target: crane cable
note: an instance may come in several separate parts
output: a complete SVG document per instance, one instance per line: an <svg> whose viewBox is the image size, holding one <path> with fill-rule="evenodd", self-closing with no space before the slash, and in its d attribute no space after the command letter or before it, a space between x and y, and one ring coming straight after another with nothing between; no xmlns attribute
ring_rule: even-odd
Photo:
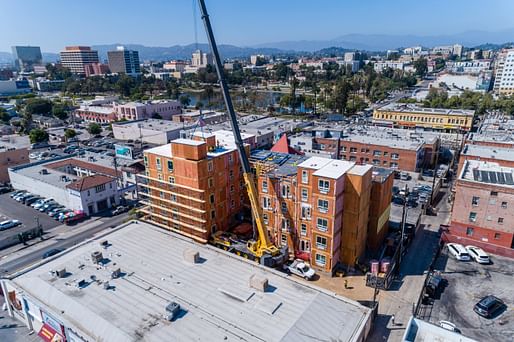
<svg viewBox="0 0 514 342"><path fill-rule="evenodd" d="M193 12L194 31L195 50L198 50L198 35L197 12L197 6L198 8L197 0L192 0Z"/></svg>

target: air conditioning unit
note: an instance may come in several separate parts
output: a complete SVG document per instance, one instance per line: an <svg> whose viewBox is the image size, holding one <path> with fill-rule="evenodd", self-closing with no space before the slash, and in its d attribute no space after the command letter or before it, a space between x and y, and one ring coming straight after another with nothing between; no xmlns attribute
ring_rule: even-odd
<svg viewBox="0 0 514 342"><path fill-rule="evenodd" d="M103 258L102 252L96 251L92 253L91 256L93 263L98 264L102 262Z"/></svg>
<svg viewBox="0 0 514 342"><path fill-rule="evenodd" d="M60 278L62 278L66 277L67 273L65 268L63 268L56 271L56 276Z"/></svg>

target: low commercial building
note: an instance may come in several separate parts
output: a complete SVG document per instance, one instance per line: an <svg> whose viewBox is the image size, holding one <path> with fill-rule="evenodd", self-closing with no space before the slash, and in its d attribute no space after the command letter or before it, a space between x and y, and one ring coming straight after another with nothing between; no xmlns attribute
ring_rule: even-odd
<svg viewBox="0 0 514 342"><path fill-rule="evenodd" d="M466 337L459 333L451 331L442 327L422 320L414 317L411 317L406 327L402 342L434 341L457 342L477 342L476 340Z"/></svg>
<svg viewBox="0 0 514 342"><path fill-rule="evenodd" d="M89 105L88 103L81 105L79 109L75 110L74 114L83 120L88 122L109 123L119 120L126 120L130 121L156 118L166 120L171 120L173 116L182 113L181 106L178 101L168 100L155 100L157 101L120 103L112 102L108 104L102 103L102 105Z"/></svg>
<svg viewBox="0 0 514 342"><path fill-rule="evenodd" d="M13 95L26 94L32 92L28 80L24 79L18 80L6 80L0 81L0 96L9 96Z"/></svg>
<svg viewBox="0 0 514 342"><path fill-rule="evenodd" d="M502 167L499 163L474 160L466 160L455 184L455 196L451 220L451 225L445 236L448 241L454 241L466 244L477 245L492 253L514 257L514 215L511 208L514 203L514 167Z"/></svg>
<svg viewBox="0 0 514 342"><path fill-rule="evenodd" d="M401 62L389 61L385 61L383 62L377 62L373 63L373 67L376 72L380 73L387 69L399 70L403 70L405 66L405 63Z"/></svg>
<svg viewBox="0 0 514 342"><path fill-rule="evenodd" d="M441 143L439 137L431 132L395 129L371 126L335 126L331 127L317 126L305 130L301 136L307 138L298 140L299 133L291 138L293 148L309 153L328 153L332 158L352 161L361 164L368 164L402 170L415 172L423 168L429 168L434 165L436 157L434 151L438 150ZM312 140L312 145L304 142L309 136Z"/></svg>
<svg viewBox="0 0 514 342"><path fill-rule="evenodd" d="M88 215L96 214L119 204L126 192L132 192L135 188L135 184L126 184L122 182L122 171L117 171L110 158L102 156L94 157L89 154L85 157L64 157L12 167L8 169L9 175L13 188L27 191L43 197L50 198L72 210L82 210Z"/></svg>
<svg viewBox="0 0 514 342"><path fill-rule="evenodd" d="M153 118L157 118L167 120L171 120L173 116L182 113L181 105L178 101L172 100L157 100L140 103L141 102L115 103L113 107L118 120L123 119L130 120L137 120Z"/></svg>
<svg viewBox="0 0 514 342"><path fill-rule="evenodd" d="M181 137L181 132L191 128L192 124L178 123L174 121L170 121L155 119L147 119L145 120L141 120L112 123L112 130L115 139L128 141L129 140L141 140L144 142L159 145L164 145L172 141Z"/></svg>
<svg viewBox="0 0 514 342"><path fill-rule="evenodd" d="M419 128L449 132L465 132L471 129L475 112L473 110L453 109L428 108L420 107L410 104L392 103L375 109L373 113L373 123L379 125L387 125L399 128Z"/></svg>
<svg viewBox="0 0 514 342"><path fill-rule="evenodd" d="M173 121L194 124L200 125L198 126L219 124L226 122L228 119L226 112L207 111L203 110L198 110L200 111L187 112L177 115L173 116Z"/></svg>
<svg viewBox="0 0 514 342"><path fill-rule="evenodd" d="M365 341L372 325L372 310L358 303L297 280L282 273L256 264L210 246L199 245L177 234L167 232L142 222L133 221L28 268L9 278L1 280L1 286L7 302L7 314L18 319L47 340L86 341L223 341L297 341L310 340L314 335L318 340L358 342ZM174 306L177 312L172 314Z"/></svg>

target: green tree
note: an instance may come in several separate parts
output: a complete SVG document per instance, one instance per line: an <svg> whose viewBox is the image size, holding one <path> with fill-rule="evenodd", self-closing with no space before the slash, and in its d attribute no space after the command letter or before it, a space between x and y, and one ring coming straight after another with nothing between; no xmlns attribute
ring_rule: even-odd
<svg viewBox="0 0 514 342"><path fill-rule="evenodd" d="M77 136L77 132L73 129L66 129L64 133L64 135L67 141L72 138L76 137Z"/></svg>
<svg viewBox="0 0 514 342"><path fill-rule="evenodd" d="M187 94L185 94L180 96L179 100L182 106L185 107L189 106L191 102L191 99L189 95Z"/></svg>
<svg viewBox="0 0 514 342"><path fill-rule="evenodd" d="M416 75L420 76L421 77L425 76L428 71L428 63L426 58L418 58L414 63L414 67L416 71Z"/></svg>
<svg viewBox="0 0 514 342"><path fill-rule="evenodd" d="M116 82L115 87L121 94L121 95L125 97L129 97L134 87L135 89L135 83L134 78L125 74L121 74L119 77L118 81Z"/></svg>
<svg viewBox="0 0 514 342"><path fill-rule="evenodd" d="M4 122L2 123L7 123L9 122L11 117L10 116L8 112L3 108L0 108L0 121Z"/></svg>
<svg viewBox="0 0 514 342"><path fill-rule="evenodd" d="M29 133L29 138L31 143L47 142L49 138L49 137L48 133L45 130L37 128L36 129L32 129Z"/></svg>
<svg viewBox="0 0 514 342"><path fill-rule="evenodd" d="M68 109L66 105L61 103L54 103L53 106L52 111L52 115L57 118L62 120L66 120L68 117Z"/></svg>
<svg viewBox="0 0 514 342"><path fill-rule="evenodd" d="M52 111L52 102L48 100L39 98L31 98L33 99L28 99L25 104L25 111L26 113L35 114L50 115Z"/></svg>
<svg viewBox="0 0 514 342"><path fill-rule="evenodd" d="M102 132L102 128L99 124L95 123L90 123L88 127L88 132L92 135L97 135L101 133Z"/></svg>

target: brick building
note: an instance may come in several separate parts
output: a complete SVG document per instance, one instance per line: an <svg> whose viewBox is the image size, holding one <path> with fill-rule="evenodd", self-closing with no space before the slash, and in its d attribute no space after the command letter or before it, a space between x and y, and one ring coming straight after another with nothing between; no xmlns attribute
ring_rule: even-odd
<svg viewBox="0 0 514 342"><path fill-rule="evenodd" d="M144 151L145 174L139 182L142 189L139 194L143 198L142 203L147 205L140 211L147 215L147 220L159 226L192 238L205 244L217 229L226 230L236 222L236 215L241 212L244 199L243 185L239 159L236 148L232 146L218 146L214 135L206 135L202 137L195 137L195 140L187 139L177 139L168 144Z"/></svg>
<svg viewBox="0 0 514 342"><path fill-rule="evenodd" d="M514 168L501 166L500 164L486 161L468 160L464 164L455 185L455 197L451 221L451 226L446 234L449 240L456 240L465 244L476 244L490 252L514 257L514 214L511 208L514 204Z"/></svg>
<svg viewBox="0 0 514 342"><path fill-rule="evenodd" d="M490 162L495 162L502 166L510 167L514 167L514 154L512 148L500 147L495 146L473 145L465 145L460 154L459 165L458 171L461 171L467 160L476 160Z"/></svg>

